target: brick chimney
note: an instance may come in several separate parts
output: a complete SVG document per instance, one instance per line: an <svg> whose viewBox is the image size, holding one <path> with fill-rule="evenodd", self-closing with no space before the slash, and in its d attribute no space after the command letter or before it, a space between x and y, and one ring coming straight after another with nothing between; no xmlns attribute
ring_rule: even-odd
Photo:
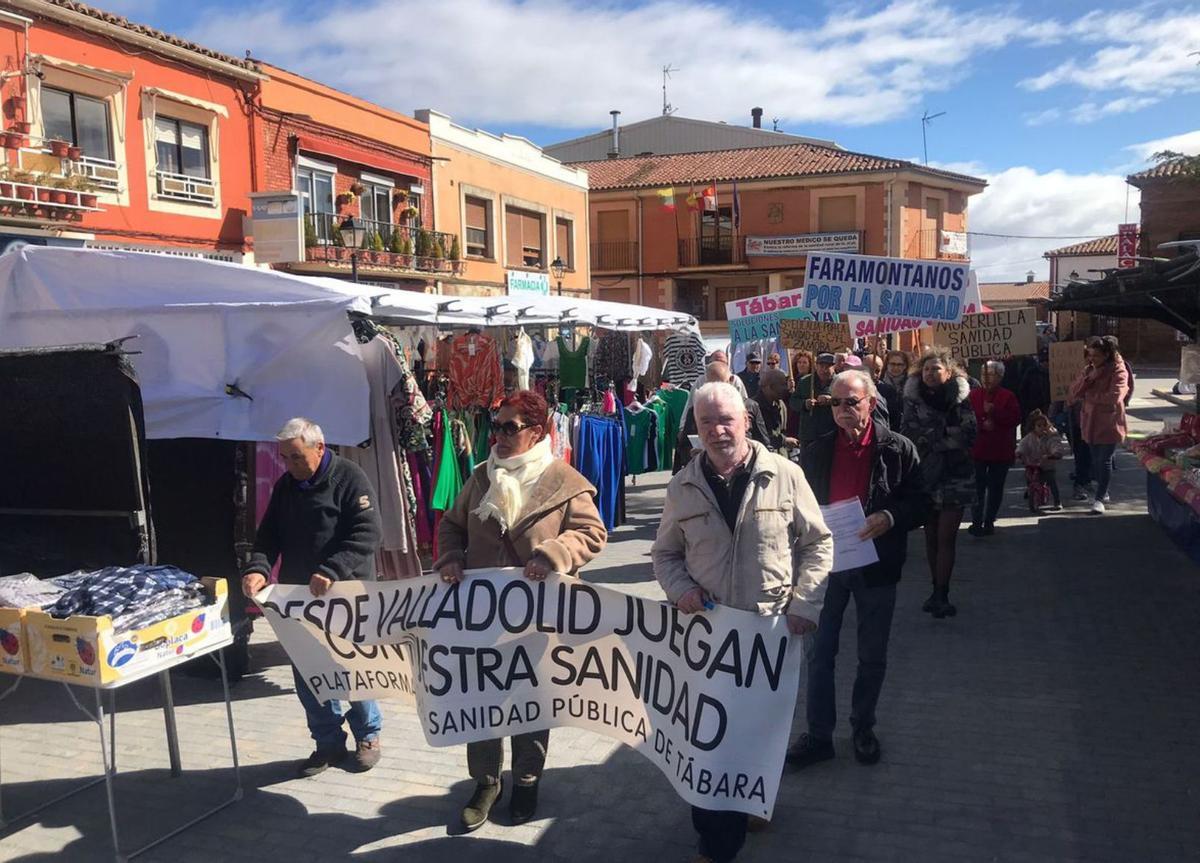
<svg viewBox="0 0 1200 863"><path fill-rule="evenodd" d="M763 108L759 107L754 107L751 111L753 128L760 129L762 125Z"/></svg>

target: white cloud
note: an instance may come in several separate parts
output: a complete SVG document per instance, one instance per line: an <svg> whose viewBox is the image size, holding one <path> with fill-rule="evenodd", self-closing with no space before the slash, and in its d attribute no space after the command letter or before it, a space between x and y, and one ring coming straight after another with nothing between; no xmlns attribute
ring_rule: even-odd
<svg viewBox="0 0 1200 863"><path fill-rule="evenodd" d="M610 109L621 108L630 120L653 115L661 101L660 67L669 61L683 68L670 84L669 97L683 115L745 122L752 104L795 122L878 123L914 112L926 93L959 84L977 56L1017 40L1039 39L1048 32L1005 11L961 11L942 0L893 0L880 8L841 8L813 24L790 26L735 5L656 0L636 6L568 0L448 0L438 3L396 0L319 4L275 0L208 17L188 36L238 56L248 47L261 58L402 111L429 106L458 117L489 124L531 123L570 128L603 127Z"/></svg>
<svg viewBox="0 0 1200 863"><path fill-rule="evenodd" d="M1120 11L1093 11L1067 24L1058 26L1058 37L1072 55L1044 73L1025 79L1020 85L1037 93L1068 85L1115 97L1085 113L1078 108L1071 112L1076 122L1088 122L1099 117L1139 110L1173 94L1200 91L1200 71L1196 67L1196 57L1189 54L1200 47L1200 13L1191 9L1177 10L1158 4L1145 4L1135 9Z"/></svg>
<svg viewBox="0 0 1200 863"><path fill-rule="evenodd" d="M1134 153L1143 160L1149 160L1155 152L1170 151L1191 155L1200 155L1200 129L1190 132L1139 143L1127 146L1125 149Z"/></svg>
<svg viewBox="0 0 1200 863"><path fill-rule="evenodd" d="M1036 126L1043 125L1054 122L1062 118L1063 113L1061 109L1056 107L1052 107L1044 110L1028 114L1023 118L1026 125L1031 126Z"/></svg>
<svg viewBox="0 0 1200 863"><path fill-rule="evenodd" d="M1033 270L1039 278L1047 278L1049 264L1041 256L1047 251L1087 239L1114 234L1122 221L1138 221L1138 191L1128 186L1120 174L1073 174L1060 170L1042 172L1021 165L998 172L976 174L987 178L989 185L984 192L970 199L968 215L973 266L978 270L982 281L1022 280L1028 270ZM1010 237L1049 237L1061 239L1016 239ZM1006 237L985 237L978 234L1010 235ZM1126 216L1127 193L1129 203L1128 220Z"/></svg>

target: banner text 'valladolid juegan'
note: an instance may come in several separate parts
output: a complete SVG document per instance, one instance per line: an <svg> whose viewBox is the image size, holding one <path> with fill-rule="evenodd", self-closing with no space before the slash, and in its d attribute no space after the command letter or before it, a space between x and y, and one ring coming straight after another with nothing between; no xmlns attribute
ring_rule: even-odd
<svg viewBox="0 0 1200 863"><path fill-rule="evenodd" d="M472 570L462 583L450 586L433 575L399 582L341 582L317 599L303 586L274 585L256 597L282 645L319 699L398 698L415 704L428 743L439 747L561 726L583 727L606 735L638 750L660 768L686 802L711 809L737 810L769 818L777 792L799 679L800 643L789 637L784 618L768 618L724 607L689 616L668 605L559 576L531 583L516 569Z"/></svg>

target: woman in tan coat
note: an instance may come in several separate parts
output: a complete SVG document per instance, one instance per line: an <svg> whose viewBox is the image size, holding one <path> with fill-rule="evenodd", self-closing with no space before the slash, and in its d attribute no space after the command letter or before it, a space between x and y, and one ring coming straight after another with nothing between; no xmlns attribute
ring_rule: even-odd
<svg viewBox="0 0 1200 863"><path fill-rule="evenodd" d="M580 473L552 455L548 434L549 408L543 396L524 390L502 401L495 419L496 440L487 462L476 468L438 528L439 557L434 566L444 581L452 584L467 577L464 570L512 566L523 566L525 578L539 581L553 572L572 575L601 552L608 536L595 502L597 491ZM538 783L545 764L549 730L516 735L511 738L513 787L509 810L514 825L529 821L536 812ZM462 812L463 826L470 831L482 826L502 792L503 740L498 738L467 745L469 771L478 786Z"/></svg>

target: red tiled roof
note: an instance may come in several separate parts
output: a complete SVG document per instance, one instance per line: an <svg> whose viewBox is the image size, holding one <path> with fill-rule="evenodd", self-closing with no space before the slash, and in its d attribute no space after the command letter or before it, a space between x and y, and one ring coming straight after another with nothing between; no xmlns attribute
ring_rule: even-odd
<svg viewBox="0 0 1200 863"><path fill-rule="evenodd" d="M1114 234L1108 236L1083 242L1046 252L1043 257L1086 256L1116 254L1118 235Z"/></svg>
<svg viewBox="0 0 1200 863"><path fill-rule="evenodd" d="M1140 184L1149 181L1165 179L1199 179L1197 161L1193 156L1161 163L1151 168L1128 176L1126 181L1140 189Z"/></svg>
<svg viewBox="0 0 1200 863"><path fill-rule="evenodd" d="M985 283L980 284L981 299L985 304L1003 302L1048 300L1050 295L1050 286L1048 281L1041 281L1023 282Z"/></svg>
<svg viewBox="0 0 1200 863"><path fill-rule="evenodd" d="M167 44L252 72L260 71L256 63L252 60L236 58L213 50L149 26L136 23L120 15L95 8L73 0L42 0L45 4L94 19ZM33 14L37 14L37 9L29 9ZM23 4L19 8L25 9Z"/></svg>
<svg viewBox="0 0 1200 863"><path fill-rule="evenodd" d="M660 187L734 180L748 180L785 177L831 175L887 171L910 170L946 179L978 185L982 189L987 181L970 176L926 167L902 160L874 156L806 143L787 145L706 152L624 158L577 163L573 166L588 170L591 191Z"/></svg>

